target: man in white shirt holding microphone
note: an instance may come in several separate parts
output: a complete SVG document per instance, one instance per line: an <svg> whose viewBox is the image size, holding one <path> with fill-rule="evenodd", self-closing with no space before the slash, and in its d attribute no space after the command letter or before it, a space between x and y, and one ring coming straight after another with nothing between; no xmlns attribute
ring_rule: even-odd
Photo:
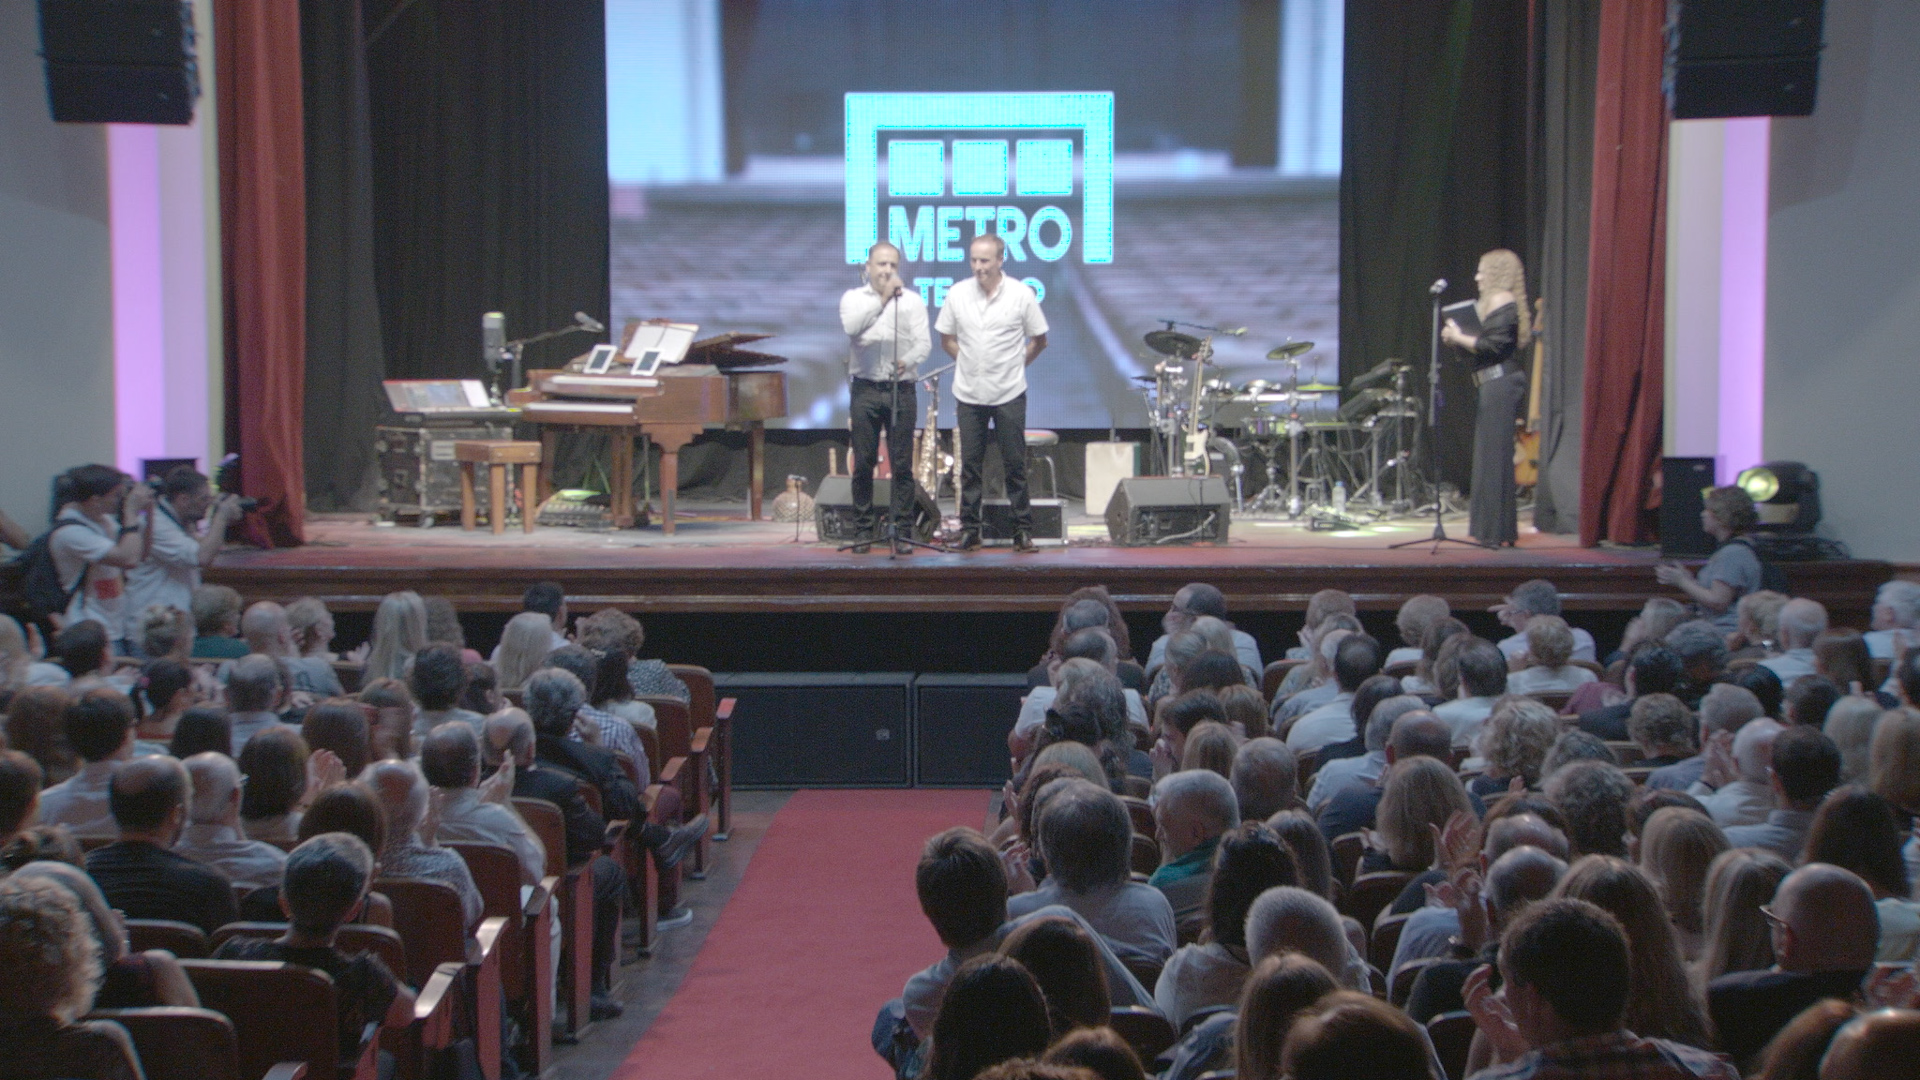
<svg viewBox="0 0 1920 1080"><path fill-rule="evenodd" d="M1002 273L1006 244L998 235L977 235L968 248L972 276L951 286L937 323L945 351L956 358L955 391L961 451L961 549L969 551L982 547L982 475L989 424L1000 449L1014 521L1014 551L1033 553L1031 508L1026 478L1026 369L1046 347L1049 327L1031 287Z"/></svg>
<svg viewBox="0 0 1920 1080"><path fill-rule="evenodd" d="M919 364L931 352L926 306L918 291L905 289L899 275L900 251L883 240L871 247L863 271L864 285L847 291L840 301L841 326L850 339L851 492L857 517L854 552L866 555L877 538L872 483L883 428L893 475L890 512L892 549L895 555L910 555L914 499L913 458L917 403L915 384Z"/></svg>

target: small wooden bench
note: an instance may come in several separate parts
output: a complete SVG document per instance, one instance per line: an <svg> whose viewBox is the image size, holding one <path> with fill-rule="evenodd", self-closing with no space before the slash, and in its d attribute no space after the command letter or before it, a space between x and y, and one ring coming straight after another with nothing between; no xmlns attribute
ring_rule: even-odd
<svg viewBox="0 0 1920 1080"><path fill-rule="evenodd" d="M537 507L534 501L542 455L542 443L505 440L461 440L454 443L455 460L461 464L461 527L471 532L476 526L476 474L482 466L488 470L489 518L492 533L497 535L505 532L507 473L512 466L519 465L522 471L519 489L524 531L531 534L534 530Z"/></svg>

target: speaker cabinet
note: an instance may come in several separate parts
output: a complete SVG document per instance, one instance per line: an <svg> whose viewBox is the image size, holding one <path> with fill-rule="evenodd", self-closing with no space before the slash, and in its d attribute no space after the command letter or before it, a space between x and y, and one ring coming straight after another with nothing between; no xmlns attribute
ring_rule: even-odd
<svg viewBox="0 0 1920 1080"><path fill-rule="evenodd" d="M1675 119L1756 116L1809 116L1815 108L1823 27L1823 0L1679 0L1670 25L1665 87Z"/></svg>
<svg viewBox="0 0 1920 1080"><path fill-rule="evenodd" d="M733 715L733 784L741 788L844 787L908 787L912 781L911 673L843 674L715 674L719 695L737 699Z"/></svg>
<svg viewBox="0 0 1920 1080"><path fill-rule="evenodd" d="M1011 777L1007 739L1028 689L1026 675L922 675L915 682L915 786L932 787L997 787Z"/></svg>
<svg viewBox="0 0 1920 1080"><path fill-rule="evenodd" d="M190 124L199 91L193 12L191 0L39 0L41 44L50 113L56 122L172 124Z"/></svg>
<svg viewBox="0 0 1920 1080"><path fill-rule="evenodd" d="M1135 475L1139 443L1109 442L1088 442L1085 449L1085 478L1086 514L1092 517L1103 517L1112 495L1121 480Z"/></svg>
<svg viewBox="0 0 1920 1080"><path fill-rule="evenodd" d="M1031 499L1032 539L1040 546L1064 546L1066 541L1063 500L1057 499ZM1007 546L1012 543L1014 527L1011 501L1004 499L982 499L982 539L985 546Z"/></svg>
<svg viewBox="0 0 1920 1080"><path fill-rule="evenodd" d="M818 539L823 542L847 543L857 539L857 519L851 491L851 478L846 476L828 476L822 479L815 498L815 525ZM939 527L941 517L937 503L915 482L915 506L912 529L914 538L924 542L930 541ZM893 479L875 479L874 486L875 528L883 531L889 510Z"/></svg>
<svg viewBox="0 0 1920 1080"><path fill-rule="evenodd" d="M1710 556L1716 547L1714 539L1704 531L1700 519L1704 503L1703 492L1714 485L1716 461L1713 457L1664 457L1662 461L1662 492L1659 516L1659 531L1662 555L1672 557Z"/></svg>
<svg viewBox="0 0 1920 1080"><path fill-rule="evenodd" d="M1111 540L1123 546L1206 542L1225 543L1228 538L1231 508L1224 479L1217 477L1147 477L1121 480L1108 504L1105 517Z"/></svg>

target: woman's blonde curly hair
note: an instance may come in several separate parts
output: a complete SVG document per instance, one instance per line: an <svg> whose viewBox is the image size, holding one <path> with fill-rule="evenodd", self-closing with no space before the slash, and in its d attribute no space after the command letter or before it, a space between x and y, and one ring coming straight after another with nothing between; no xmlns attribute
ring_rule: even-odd
<svg viewBox="0 0 1920 1080"><path fill-rule="evenodd" d="M1484 308L1486 298L1504 290L1513 294L1518 316L1518 332L1517 347L1523 349L1531 342L1533 332L1531 311L1523 263L1513 251L1506 249L1497 249L1484 253L1479 263L1487 278L1480 295L1483 307L1479 314L1484 318L1488 312Z"/></svg>

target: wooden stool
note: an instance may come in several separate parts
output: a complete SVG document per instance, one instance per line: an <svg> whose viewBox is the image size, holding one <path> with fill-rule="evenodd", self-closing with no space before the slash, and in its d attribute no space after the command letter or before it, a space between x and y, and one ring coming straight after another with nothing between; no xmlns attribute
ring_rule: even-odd
<svg viewBox="0 0 1920 1080"><path fill-rule="evenodd" d="M542 453L542 443L502 440L464 440L455 442L455 460L461 464L461 526L465 531L476 528L476 470L485 465L489 473L489 508L491 531L499 535L505 531L507 470L514 465L522 466L520 490L524 532L534 532L536 509L534 499Z"/></svg>

